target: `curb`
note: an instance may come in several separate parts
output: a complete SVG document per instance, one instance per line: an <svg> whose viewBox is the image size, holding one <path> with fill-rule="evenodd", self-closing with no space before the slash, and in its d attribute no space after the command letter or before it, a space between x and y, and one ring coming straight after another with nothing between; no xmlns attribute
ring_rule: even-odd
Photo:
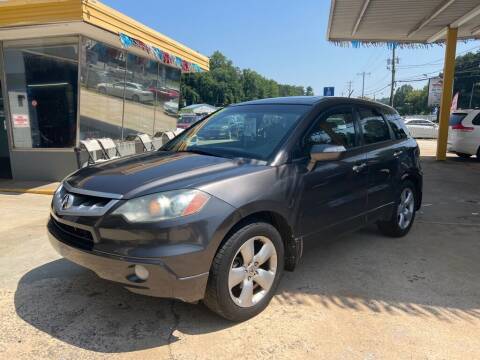
<svg viewBox="0 0 480 360"><path fill-rule="evenodd" d="M53 195L55 191L56 190L42 189L33 189L15 188L0 188L0 192L20 193L26 193L44 195Z"/></svg>

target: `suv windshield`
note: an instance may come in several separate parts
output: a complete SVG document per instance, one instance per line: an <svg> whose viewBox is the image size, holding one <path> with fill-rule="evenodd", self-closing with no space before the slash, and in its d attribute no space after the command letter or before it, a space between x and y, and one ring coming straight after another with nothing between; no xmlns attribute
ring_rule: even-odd
<svg viewBox="0 0 480 360"><path fill-rule="evenodd" d="M265 160L271 157L274 152L301 118L312 107L304 105L243 105L226 108L217 112L211 116L193 126L164 146L161 150L174 151L188 151L224 157L238 157Z"/></svg>

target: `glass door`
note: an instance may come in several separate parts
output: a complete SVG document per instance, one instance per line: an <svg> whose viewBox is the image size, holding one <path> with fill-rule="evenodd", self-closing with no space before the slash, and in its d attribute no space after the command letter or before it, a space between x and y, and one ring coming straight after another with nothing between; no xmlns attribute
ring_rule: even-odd
<svg viewBox="0 0 480 360"><path fill-rule="evenodd" d="M2 81L0 77L0 178L5 179L11 179L11 171L9 150L8 141L7 125L4 107L4 102L2 88ZM2 72L0 66L0 75Z"/></svg>

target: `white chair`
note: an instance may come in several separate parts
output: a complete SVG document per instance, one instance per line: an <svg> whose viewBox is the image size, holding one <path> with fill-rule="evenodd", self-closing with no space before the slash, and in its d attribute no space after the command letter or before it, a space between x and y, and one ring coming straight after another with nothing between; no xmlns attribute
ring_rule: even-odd
<svg viewBox="0 0 480 360"><path fill-rule="evenodd" d="M121 155L114 141L110 138L100 138L102 139L97 139L105 154L110 160L115 159L117 159L121 157ZM113 151L113 156L112 154Z"/></svg>
<svg viewBox="0 0 480 360"><path fill-rule="evenodd" d="M80 141L81 147L82 147L87 151L88 155L88 159L87 166L92 165L109 160L108 155L107 156L100 144L97 140L82 140ZM97 158L99 152L102 157L103 158Z"/></svg>
<svg viewBox="0 0 480 360"><path fill-rule="evenodd" d="M167 136L168 140L172 140L176 135L174 131L166 131L164 134Z"/></svg>
<svg viewBox="0 0 480 360"><path fill-rule="evenodd" d="M137 134L137 136L141 143L142 143L144 152L147 152L156 150L153 144L153 142L149 135L147 134Z"/></svg>

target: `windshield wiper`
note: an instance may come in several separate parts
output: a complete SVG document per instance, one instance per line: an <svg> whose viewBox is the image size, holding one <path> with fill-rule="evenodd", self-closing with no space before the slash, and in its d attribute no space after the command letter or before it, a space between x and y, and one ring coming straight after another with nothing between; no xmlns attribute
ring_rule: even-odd
<svg viewBox="0 0 480 360"><path fill-rule="evenodd" d="M203 155L218 157L225 157L227 156L223 156L208 152L203 150L197 149L189 149L185 150L181 150L177 152L181 152L193 153Z"/></svg>

